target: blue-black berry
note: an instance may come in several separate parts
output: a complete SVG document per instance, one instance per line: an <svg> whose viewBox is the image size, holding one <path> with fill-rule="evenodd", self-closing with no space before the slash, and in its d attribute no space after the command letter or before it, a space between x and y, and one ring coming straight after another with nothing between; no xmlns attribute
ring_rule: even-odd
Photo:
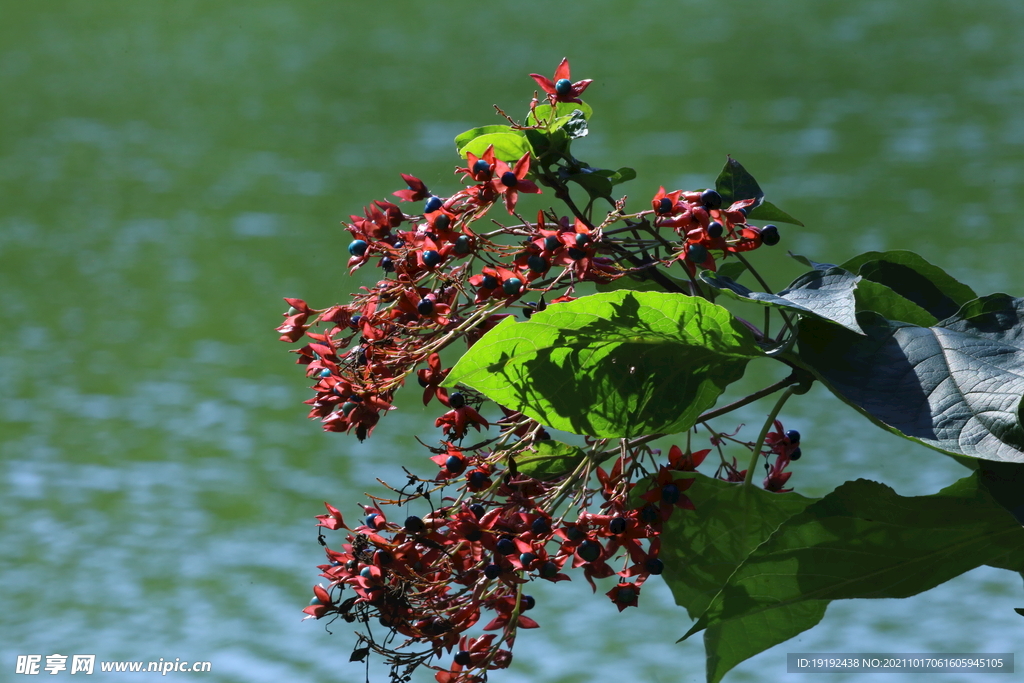
<svg viewBox="0 0 1024 683"><path fill-rule="evenodd" d="M494 579L498 577L501 573L501 567L496 564L490 564L485 567L484 572L485 576L490 579Z"/></svg>
<svg viewBox="0 0 1024 683"><path fill-rule="evenodd" d="M502 288L504 293L509 296L519 294L522 287L522 282L517 278L509 278L502 283Z"/></svg>
<svg viewBox="0 0 1024 683"><path fill-rule="evenodd" d="M609 523L609 532L616 535L624 533L627 528L627 520L622 517L613 517Z"/></svg>
<svg viewBox="0 0 1024 683"><path fill-rule="evenodd" d="M465 471L466 467L465 461L462 457L455 455L451 455L446 460L445 467L448 472L454 475L458 475Z"/></svg>
<svg viewBox="0 0 1024 683"><path fill-rule="evenodd" d="M430 196L426 201L424 207L424 213L430 213L437 210L441 208L443 204L443 200L436 196Z"/></svg>
<svg viewBox="0 0 1024 683"><path fill-rule="evenodd" d="M687 259L691 262L698 265L704 263L708 256L708 251L702 244L692 244L688 247L687 254Z"/></svg>
<svg viewBox="0 0 1024 683"><path fill-rule="evenodd" d="M662 215L667 215L671 213L674 207L674 203L671 199L667 197L663 197L659 202L657 212Z"/></svg>
<svg viewBox="0 0 1024 683"><path fill-rule="evenodd" d="M450 407L457 409L462 407L466 404L466 400L464 395L460 392L452 392L448 397Z"/></svg>
<svg viewBox="0 0 1024 683"><path fill-rule="evenodd" d="M503 555L510 555L517 551L517 546L511 537L502 537L495 545L497 552Z"/></svg>
<svg viewBox="0 0 1024 683"><path fill-rule="evenodd" d="M674 505L678 503L682 494L679 488L674 484L670 483L663 486L661 493L661 502L667 505Z"/></svg>
<svg viewBox="0 0 1024 683"><path fill-rule="evenodd" d="M544 245L545 251L554 251L560 247L562 243L557 237L553 236L549 236L545 238Z"/></svg>
<svg viewBox="0 0 1024 683"><path fill-rule="evenodd" d="M563 78L555 82L555 91L557 95L564 96L571 94L573 89L573 83L567 79Z"/></svg>
<svg viewBox="0 0 1024 683"><path fill-rule="evenodd" d="M493 276L489 275L484 275L481 282L481 288L490 290L496 288L500 285L498 279Z"/></svg>
<svg viewBox="0 0 1024 683"><path fill-rule="evenodd" d="M443 213L435 218L433 225L434 229L438 230L443 231L447 230L450 226L451 222L451 218L446 214Z"/></svg>
<svg viewBox="0 0 1024 683"><path fill-rule="evenodd" d="M474 515L478 519L484 515L486 511L483 505L475 503L470 506L470 510Z"/></svg>
<svg viewBox="0 0 1024 683"><path fill-rule="evenodd" d="M536 604L536 601L534 597L530 595L522 595L520 599L520 604L522 611L526 611L534 608Z"/></svg>
<svg viewBox="0 0 1024 683"><path fill-rule="evenodd" d="M760 234L762 243L768 246L773 246L778 244L781 240L777 226L773 225L766 225L761 229Z"/></svg>
<svg viewBox="0 0 1024 683"><path fill-rule="evenodd" d="M468 476L468 483L471 489L476 490L482 489L484 487L490 482L489 478L487 474L481 470L473 470Z"/></svg>
<svg viewBox="0 0 1024 683"><path fill-rule="evenodd" d="M590 237L585 233L577 233L575 237L575 242L577 247L582 249L591 241Z"/></svg>
<svg viewBox="0 0 1024 683"><path fill-rule="evenodd" d="M788 430L785 434L786 438L794 445L800 443L801 437L800 432L796 430Z"/></svg>
<svg viewBox="0 0 1024 683"><path fill-rule="evenodd" d="M386 272L394 272L394 267L393 260L389 257L383 257L380 262L380 267Z"/></svg>
<svg viewBox="0 0 1024 683"><path fill-rule="evenodd" d="M443 260L439 252L432 250L428 250L423 252L422 258L425 265L430 268L437 267Z"/></svg>
<svg viewBox="0 0 1024 683"><path fill-rule="evenodd" d="M582 559L587 562L595 561L599 558L603 550L602 545L598 542L590 539L586 539L577 548L577 555Z"/></svg>
<svg viewBox="0 0 1024 683"><path fill-rule="evenodd" d="M551 532L551 527L549 521L543 517L539 517L533 521L531 525L531 529L536 536L543 536Z"/></svg>
<svg viewBox="0 0 1024 683"><path fill-rule="evenodd" d="M802 452L800 447L796 447L790 454L789 457L791 461L799 460L802 456Z"/></svg>
<svg viewBox="0 0 1024 683"><path fill-rule="evenodd" d="M704 207L709 210L716 210L721 208L723 200L720 194L716 190L708 189L701 194L701 202Z"/></svg>
<svg viewBox="0 0 1024 683"><path fill-rule="evenodd" d="M722 236L724 231L723 225L717 221L713 221L708 225L707 232L708 236L712 238L718 238Z"/></svg>
<svg viewBox="0 0 1024 683"><path fill-rule="evenodd" d="M454 663L458 664L461 666L469 666L471 663L471 656L470 652L464 650L460 650L455 654L454 659Z"/></svg>
<svg viewBox="0 0 1024 683"><path fill-rule="evenodd" d="M478 175L486 173L490 171L490 164L486 160L482 159L478 159L474 164L472 168L473 175Z"/></svg>
<svg viewBox="0 0 1024 683"><path fill-rule="evenodd" d="M465 235L461 235L455 240L454 247L455 253L459 255L464 255L469 253L472 245L469 237Z"/></svg>
<svg viewBox="0 0 1024 683"><path fill-rule="evenodd" d="M649 558L645 563L645 568L647 572L653 575L659 575L663 573L664 567L664 563L658 558Z"/></svg>
<svg viewBox="0 0 1024 683"><path fill-rule="evenodd" d="M417 310L419 314L423 316L427 316L431 315L434 311L434 302L429 299L422 299L417 306Z"/></svg>
<svg viewBox="0 0 1024 683"><path fill-rule="evenodd" d="M502 184L509 188L513 188L517 186L519 180L515 173L511 171L507 171L501 175L500 180Z"/></svg>
<svg viewBox="0 0 1024 683"><path fill-rule="evenodd" d="M415 534L425 530L426 526L422 519L417 516L408 516L404 523L404 527L407 532Z"/></svg>
<svg viewBox="0 0 1024 683"><path fill-rule="evenodd" d="M520 562L524 568L528 568L531 563L537 559L537 555L531 552L527 552L520 555Z"/></svg>
<svg viewBox="0 0 1024 683"><path fill-rule="evenodd" d="M539 570L539 575L543 578L551 579L557 576L559 572L559 568L555 562L549 560L542 565Z"/></svg>
<svg viewBox="0 0 1024 683"><path fill-rule="evenodd" d="M578 260L582 259L586 256L586 252L580 249L574 247L570 247L567 252L569 257L574 260Z"/></svg>
<svg viewBox="0 0 1024 683"><path fill-rule="evenodd" d="M349 253L353 256L360 257L364 255L369 245L363 240L353 240L348 246Z"/></svg>
<svg viewBox="0 0 1024 683"><path fill-rule="evenodd" d="M527 261L527 264L530 270L535 273L541 274L547 271L550 267L548 261L542 257L536 254L530 256Z"/></svg>

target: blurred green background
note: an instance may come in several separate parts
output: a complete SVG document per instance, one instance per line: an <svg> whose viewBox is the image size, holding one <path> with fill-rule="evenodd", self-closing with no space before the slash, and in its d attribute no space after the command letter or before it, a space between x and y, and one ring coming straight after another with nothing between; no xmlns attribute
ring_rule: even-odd
<svg viewBox="0 0 1024 683"><path fill-rule="evenodd" d="M864 249L913 248L982 292L1023 294L1017 217L1024 202L1024 5L1009 0L829 3L814 0L470 3L70 2L23 3L1 0L0 10L0 679L12 678L17 654L95 654L99 660L211 660L210 681L358 681L366 674L347 659L354 640L345 624L300 623L322 557L312 520L327 499L352 514L363 492L426 462L412 435L434 439L433 416L408 395L367 443L325 433L304 418L308 383L274 333L288 295L321 307L344 300L361 282L346 275L347 237L338 222L403 186L398 173L414 173L440 191L456 189L453 135L475 125L496 123L492 103L521 116L535 87L528 73L549 74L568 55L574 79L591 78L592 133L573 148L592 165L636 168L639 177L622 188L641 207L659 188L706 188L731 153L760 180L770 199L808 225L783 228L783 244L755 258L779 288L797 271L785 251L836 263ZM674 643L691 625L659 580L646 585L640 608L622 613L578 577L571 585L537 586L539 630L520 634L512 668L494 681L702 681L704 653L700 640ZM785 652L1009 652L1023 641L1021 577L985 567L911 600L834 603L819 627L746 662L727 681L776 681L785 671ZM966 473L944 457L882 433L818 390L786 407L787 425L803 431L805 453L790 484L817 496L856 476L881 479L905 495L931 493ZM758 425L768 407L755 404L739 420ZM117 674L112 681L153 680L155 675Z"/></svg>

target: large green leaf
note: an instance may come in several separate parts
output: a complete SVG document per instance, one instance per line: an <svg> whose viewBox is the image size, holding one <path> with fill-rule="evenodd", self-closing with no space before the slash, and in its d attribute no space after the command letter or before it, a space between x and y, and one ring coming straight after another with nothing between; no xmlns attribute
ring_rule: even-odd
<svg viewBox="0 0 1024 683"><path fill-rule="evenodd" d="M857 316L866 336L861 336L811 318L802 318L798 332L800 358L833 393L888 430L947 453L997 461L1024 462L1024 429L1020 421L1021 398L1024 394L1024 300L997 293L968 303L954 316L927 328L888 320L868 311Z"/></svg>
<svg viewBox="0 0 1024 683"><path fill-rule="evenodd" d="M1024 543L1024 529L985 492L976 473L931 496L901 497L885 485L865 480L848 482L786 521L739 566L686 637L707 627L708 681L714 683L740 661L785 640L816 623L829 600L855 598L900 598L918 594L985 563L1005 564L1009 558L1017 558Z"/></svg>
<svg viewBox="0 0 1024 683"><path fill-rule="evenodd" d="M677 603L686 608L691 618L696 619L705 611L737 566L785 520L801 511L814 500L795 493L773 493L757 487L727 482L695 473L695 481L686 494L694 502L695 510L675 513L664 525L660 556L665 564L663 577L671 589Z"/></svg>
<svg viewBox="0 0 1024 683"><path fill-rule="evenodd" d="M781 222L798 225L803 228L804 224L779 208L770 202L762 201L758 206L748 213L747 218L760 221L770 221Z"/></svg>
<svg viewBox="0 0 1024 683"><path fill-rule="evenodd" d="M940 268L930 263L913 251L896 250L885 252L869 252L856 256L840 266L860 275L865 279L882 285L931 314L937 321L954 315L963 304L978 297L970 287L961 283ZM891 320L880 308L875 308L880 313Z"/></svg>
<svg viewBox="0 0 1024 683"><path fill-rule="evenodd" d="M594 110L585 102L578 103L562 102L556 105L554 118L549 126L549 130L555 130L564 125L567 119L571 117L576 110L582 112L583 118L588 121L591 117ZM540 122L546 122L552 115L551 104L540 104L528 114L526 124L530 126L536 126Z"/></svg>
<svg viewBox="0 0 1024 683"><path fill-rule="evenodd" d="M499 404L520 411L543 424L569 432L600 437L620 437L684 431L693 425L699 414L713 405L726 386L742 376L748 360L762 355L748 329L723 308L699 298L669 293L619 291L592 295L570 302L551 305L524 323L506 319L470 348L448 375L445 386L465 383Z"/></svg>
<svg viewBox="0 0 1024 683"><path fill-rule="evenodd" d="M913 302L897 293L888 286L870 280L862 279L858 284L855 293L857 311L873 311L889 320L900 321L928 328L938 322L937 318L926 310Z"/></svg>
<svg viewBox="0 0 1024 683"><path fill-rule="evenodd" d="M856 319L855 289L860 278L841 268L832 267L827 269L817 269L800 276L784 290L776 294L756 292L725 277L706 271L702 272L700 276L703 281L733 298L791 311L835 322L857 333L862 333Z"/></svg>

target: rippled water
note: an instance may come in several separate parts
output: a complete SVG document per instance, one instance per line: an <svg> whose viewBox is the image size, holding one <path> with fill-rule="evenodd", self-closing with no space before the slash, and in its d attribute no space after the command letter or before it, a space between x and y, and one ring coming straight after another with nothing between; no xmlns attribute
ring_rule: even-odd
<svg viewBox="0 0 1024 683"><path fill-rule="evenodd" d="M352 637L299 619L322 556L311 521L325 499L343 507L424 458L412 434L433 435L432 417L407 398L367 444L321 432L303 418L306 382L273 332L287 296L301 296L320 306L340 301L359 284L344 275L346 237L337 222L398 187L402 171L454 189L452 135L492 120L491 104L521 110L535 87L525 74L549 71L568 54L575 78L596 78L587 96L597 112L579 154L596 165L634 165L640 176L624 188L638 202L665 187L706 187L730 153L756 174L772 200L808 224L784 232L784 248L834 262L865 248L913 248L983 292L1021 293L1017 230L1024 175L1024 9L1016 3L897 3L604 2L343 5L339 3L3 3L0 36L0 438L0 667L11 676L16 654L96 654L99 659L208 659L215 681L361 681L362 669L347 663ZM619 615L608 600L576 581L537 588L539 631L521 634L513 668L495 681L704 680L700 641L673 643L691 625L661 582L648 582L640 608ZM1020 576L984 567L909 601L834 602L820 626L739 666L727 680L777 681L788 651L1009 652L1024 640L1024 626L1010 608L1023 605ZM886 481L904 495L931 493L964 473L941 456L875 430L819 390L787 406L788 423L801 429L807 444L792 484L814 496L860 475ZM767 276L780 286L799 270L779 253ZM766 409L755 406L737 419L755 425Z"/></svg>

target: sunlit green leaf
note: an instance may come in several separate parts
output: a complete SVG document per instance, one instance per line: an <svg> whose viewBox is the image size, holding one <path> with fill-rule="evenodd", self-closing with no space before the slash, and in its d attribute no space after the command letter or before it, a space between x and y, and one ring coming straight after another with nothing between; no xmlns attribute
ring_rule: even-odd
<svg viewBox="0 0 1024 683"><path fill-rule="evenodd" d="M583 297L572 302L550 305L525 323L507 319L474 344L451 371L444 385L467 384L497 403L522 412L541 423L565 431L599 437L618 437L683 431L692 426L700 413L712 406L726 386L741 377L749 359L762 355L749 330L725 309L697 297L669 293L617 291Z"/></svg>
<svg viewBox="0 0 1024 683"><path fill-rule="evenodd" d="M716 189L723 199L723 205L727 207L734 202L745 199L756 199L755 207L762 203L764 194L756 181L739 162L733 160L730 155L715 184Z"/></svg>
<svg viewBox="0 0 1024 683"><path fill-rule="evenodd" d="M525 134L520 131L516 131L504 126L487 126L486 128L495 128L504 130L485 132L469 138L458 150L460 155L465 159L470 152L478 157L482 156L490 145L494 145L494 154L496 158L509 163L514 162L530 151L530 146ZM468 131L461 136L467 136L474 131Z"/></svg>
<svg viewBox="0 0 1024 683"><path fill-rule="evenodd" d="M978 297L971 288L961 283L940 268L930 263L914 252L902 250L884 252L867 252L847 261L841 267L860 275L865 279L881 284L925 310L938 320L954 315L963 304Z"/></svg>
<svg viewBox="0 0 1024 683"><path fill-rule="evenodd" d="M768 201L763 201L746 215L750 219L767 222L771 221L788 223L800 226L804 226L804 224Z"/></svg>
<svg viewBox="0 0 1024 683"><path fill-rule="evenodd" d="M534 451L525 451L515 456L516 467L519 472L535 478L544 480L557 478L572 473L586 456L586 452L580 448L559 442L547 440L536 443Z"/></svg>

